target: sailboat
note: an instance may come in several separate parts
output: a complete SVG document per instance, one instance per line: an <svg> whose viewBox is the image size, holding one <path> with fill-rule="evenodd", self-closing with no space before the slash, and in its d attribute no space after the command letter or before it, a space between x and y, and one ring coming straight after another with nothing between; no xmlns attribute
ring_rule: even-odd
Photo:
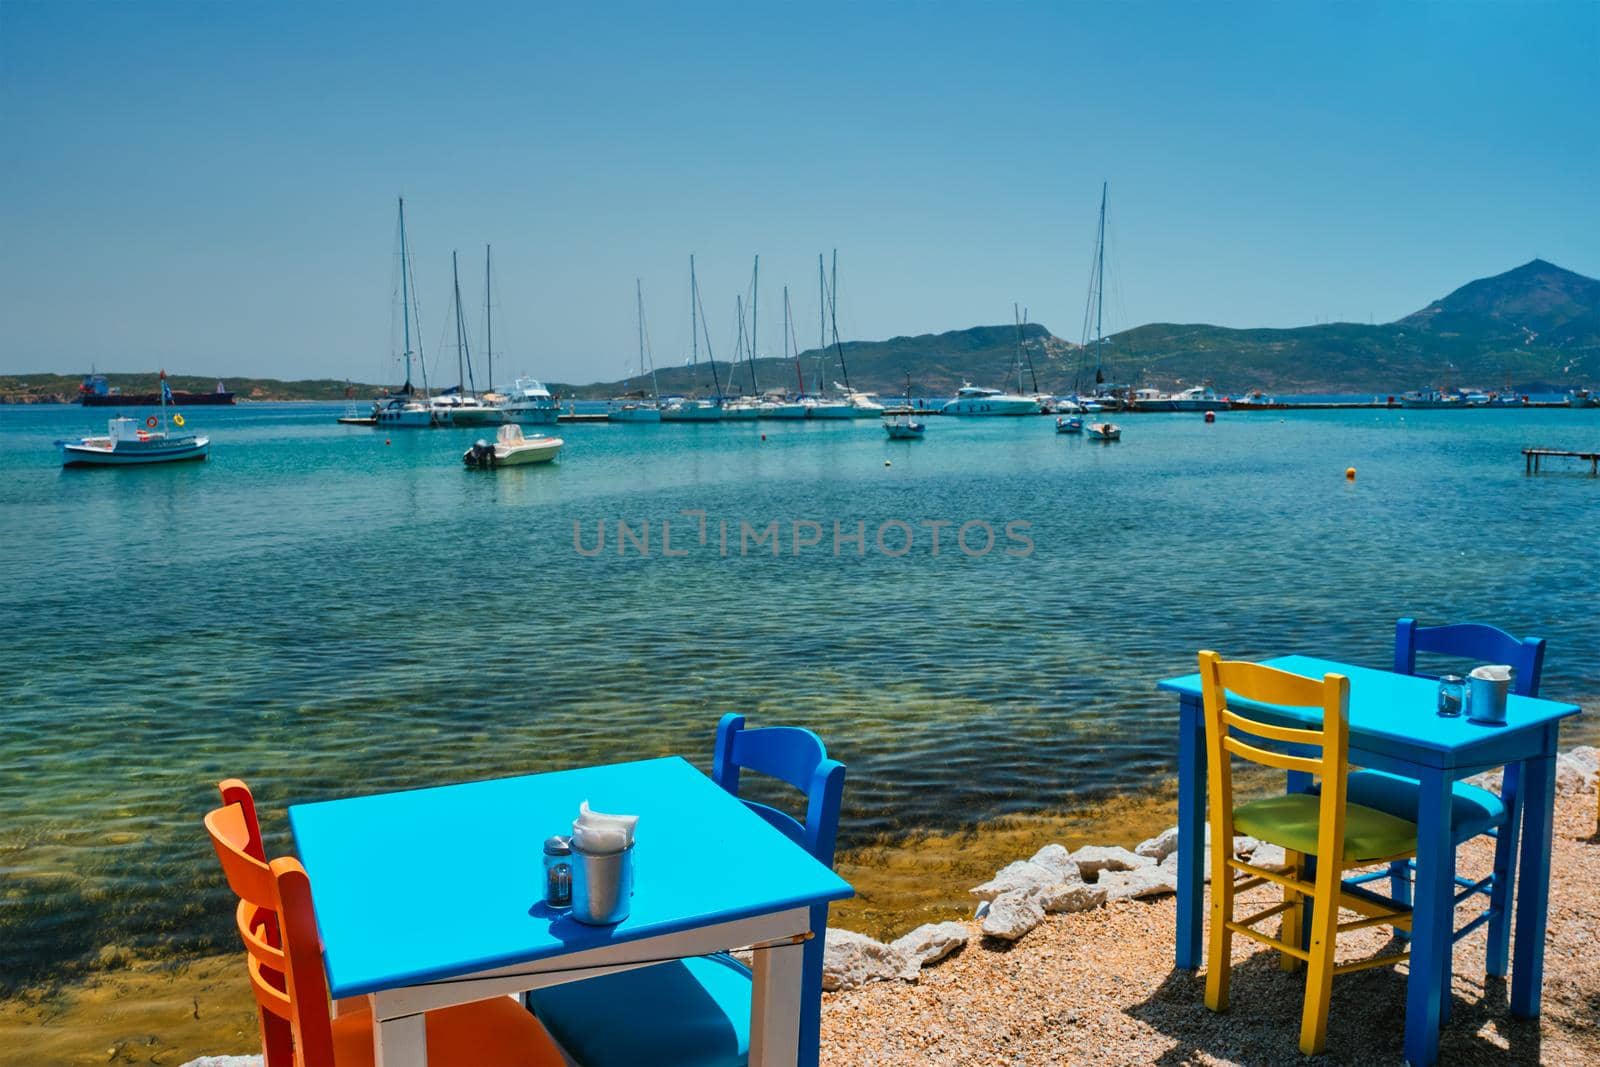
<svg viewBox="0 0 1600 1067"><path fill-rule="evenodd" d="M1035 368L1024 335L1025 328L1028 321L1028 312L1025 307L1018 313L1018 305L1014 303L1014 319L1016 323L1018 393L1028 396L1038 404L1040 412L1049 413L1057 400L1054 396L1040 392ZM1031 384L1031 392L1025 392L1023 388L1022 369L1025 360Z"/></svg>
<svg viewBox="0 0 1600 1067"><path fill-rule="evenodd" d="M818 419L854 419L857 413L854 405L847 399L828 399L824 383L828 342L829 287L823 256L819 253L819 338L817 395L808 400L808 417ZM836 315L835 319L835 339L842 373L848 384L848 372L844 365L842 345L837 345Z"/></svg>
<svg viewBox="0 0 1600 1067"><path fill-rule="evenodd" d="M923 438L926 428L925 424L914 419L911 408L911 380L908 372L906 383L906 407L896 416L883 423L886 433L891 440L919 440Z"/></svg>
<svg viewBox="0 0 1600 1067"><path fill-rule="evenodd" d="M665 406L661 411L662 420L676 422L703 422L720 421L723 413L723 396L708 331L706 339L709 360L714 381L715 395L713 399L681 398ZM692 254L690 260L691 286L691 320L692 364L697 370L699 333L704 315L699 298L694 259Z"/></svg>
<svg viewBox="0 0 1600 1067"><path fill-rule="evenodd" d="M86 437L74 442L60 442L63 466L123 466L207 459L210 438L190 434L173 434L169 427L167 409L171 396L164 369L160 373L160 415L146 417L143 428L132 418L119 416L109 419L107 435L103 437ZM181 414L174 414L171 422L181 429L185 420Z"/></svg>
<svg viewBox="0 0 1600 1067"><path fill-rule="evenodd" d="M648 403L630 401L610 410L607 415L608 421L624 423L659 423L662 419L659 390L652 358L649 362L649 371L654 402ZM636 301L638 329L640 371L641 379L645 373L647 353L645 323L642 301L642 289L640 281L636 277Z"/></svg>
<svg viewBox="0 0 1600 1067"><path fill-rule="evenodd" d="M1103 301L1107 194L1108 183L1103 182L1097 234L1096 253L1091 273L1090 296L1094 312L1095 332L1095 375L1093 392L1087 397L1080 394L1077 399L1085 412L1117 411L1123 409L1126 390L1106 383L1104 369Z"/></svg>
<svg viewBox="0 0 1600 1067"><path fill-rule="evenodd" d="M798 392L793 399L781 396L764 402L760 407L760 417L774 419L806 419L809 410L804 391L804 375L797 341L794 337L788 287L784 286L783 292L784 304L784 359L788 359L792 348L796 371Z"/></svg>
<svg viewBox="0 0 1600 1067"><path fill-rule="evenodd" d="M741 298L736 296L736 317L738 329L738 351L743 353L750 378L751 392L748 396L741 396L723 405L723 419L756 419L760 414L761 404L754 363L756 342L756 323L759 268L759 258L757 254L751 282L750 327L747 335L745 327L744 305ZM734 372L730 366L730 380ZM734 365L738 362L736 353Z"/></svg>
<svg viewBox="0 0 1600 1067"><path fill-rule="evenodd" d="M427 396L426 365L418 352L418 360L423 379L421 397L417 395L411 380L412 351L411 332L413 317L410 295L413 284L405 228L404 202L403 197L399 199L398 220L402 324L404 341L405 381L400 390L382 395L375 399L372 414L374 425L395 428L429 428L438 425L433 412L425 400ZM421 328L417 321L417 334L420 344Z"/></svg>
<svg viewBox="0 0 1600 1067"><path fill-rule="evenodd" d="M470 347L467 335L459 284L458 255L452 251L453 296L456 325L458 360L458 384L455 390L433 398L432 404L436 417L441 424L459 426L500 424L506 421L504 412L498 407L484 402L477 394L472 376Z"/></svg>

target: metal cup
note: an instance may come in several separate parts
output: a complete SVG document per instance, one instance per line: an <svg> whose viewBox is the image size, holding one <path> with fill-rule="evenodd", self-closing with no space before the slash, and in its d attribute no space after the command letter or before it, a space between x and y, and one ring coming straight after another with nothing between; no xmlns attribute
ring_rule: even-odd
<svg viewBox="0 0 1600 1067"><path fill-rule="evenodd" d="M1508 693L1511 685L1511 679L1502 680L1468 676L1468 718L1475 722L1499 726L1506 722Z"/></svg>
<svg viewBox="0 0 1600 1067"><path fill-rule="evenodd" d="M591 925L610 925L621 921L629 915L634 879L633 845L618 853L594 854L585 852L574 845L572 849L572 916L579 921Z"/></svg>

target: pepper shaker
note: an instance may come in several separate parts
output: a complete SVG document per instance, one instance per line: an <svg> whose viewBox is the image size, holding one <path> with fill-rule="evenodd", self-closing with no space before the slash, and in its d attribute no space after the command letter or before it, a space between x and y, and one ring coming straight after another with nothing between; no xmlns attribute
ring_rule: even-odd
<svg viewBox="0 0 1600 1067"><path fill-rule="evenodd" d="M569 908L572 902L572 862L570 837L555 834L545 841L543 849L543 862L545 881L544 899L546 904L553 908Z"/></svg>

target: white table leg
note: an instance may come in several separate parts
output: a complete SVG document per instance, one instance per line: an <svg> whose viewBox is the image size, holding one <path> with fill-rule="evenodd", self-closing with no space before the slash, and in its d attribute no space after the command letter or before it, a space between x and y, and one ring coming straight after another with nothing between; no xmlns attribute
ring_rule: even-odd
<svg viewBox="0 0 1600 1067"><path fill-rule="evenodd" d="M803 946L799 944L784 944L754 951L751 1033L749 1067L796 1067L798 1056L799 1025L803 963Z"/></svg>
<svg viewBox="0 0 1600 1067"><path fill-rule="evenodd" d="M389 1020L374 1020L373 1031L375 1067L426 1067L427 1060L425 1017L422 1013Z"/></svg>

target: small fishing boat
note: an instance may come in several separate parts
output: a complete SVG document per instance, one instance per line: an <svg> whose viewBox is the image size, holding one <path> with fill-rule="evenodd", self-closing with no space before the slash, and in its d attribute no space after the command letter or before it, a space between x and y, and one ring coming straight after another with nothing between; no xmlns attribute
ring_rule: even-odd
<svg viewBox="0 0 1600 1067"><path fill-rule="evenodd" d="M526 439L517 423L507 423L498 428L496 440L493 444L485 440L476 441L462 456L467 467L483 468L544 463L555 459L564 444L563 439L541 435Z"/></svg>
<svg viewBox="0 0 1600 1067"><path fill-rule="evenodd" d="M1079 434L1083 432L1084 424L1082 418L1075 416L1061 416L1056 419L1056 432L1062 434Z"/></svg>
<svg viewBox="0 0 1600 1067"><path fill-rule="evenodd" d="M142 426L132 418L119 416L108 420L108 431L105 437L86 437L74 442L61 442L63 466L123 466L207 459L210 438L188 434L172 434L168 425L167 406L170 393L163 370L160 384L161 416L152 415L146 418ZM181 429L184 424L183 415L172 415L172 422Z"/></svg>
<svg viewBox="0 0 1600 1067"><path fill-rule="evenodd" d="M885 431L890 439L901 440L921 440L924 436L926 427L924 423L913 420L909 415L903 415L883 423Z"/></svg>
<svg viewBox="0 0 1600 1067"><path fill-rule="evenodd" d="M1118 425L1106 422L1088 424L1085 428L1086 435L1093 439L1107 442L1120 440L1121 429Z"/></svg>

